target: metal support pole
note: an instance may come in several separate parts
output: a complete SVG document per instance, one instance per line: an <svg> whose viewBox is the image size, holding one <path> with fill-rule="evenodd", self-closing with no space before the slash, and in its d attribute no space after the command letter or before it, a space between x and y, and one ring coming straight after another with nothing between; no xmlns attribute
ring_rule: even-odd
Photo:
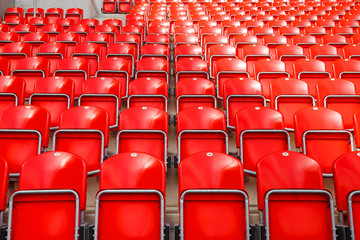
<svg viewBox="0 0 360 240"><path fill-rule="evenodd" d="M33 7L33 17L35 18L36 17L37 7L37 0L34 0Z"/></svg>

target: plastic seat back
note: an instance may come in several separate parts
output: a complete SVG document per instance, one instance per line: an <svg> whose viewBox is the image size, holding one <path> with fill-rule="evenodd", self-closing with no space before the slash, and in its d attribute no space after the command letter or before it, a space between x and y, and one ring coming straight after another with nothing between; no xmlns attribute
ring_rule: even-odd
<svg viewBox="0 0 360 240"><path fill-rule="evenodd" d="M193 77L200 78L204 78L209 79L208 67L208 63L204 60L197 58L190 57L192 58L184 59L179 59L175 64L175 81L177 82L187 78L195 78Z"/></svg>
<svg viewBox="0 0 360 240"><path fill-rule="evenodd" d="M353 120L354 114L360 106L360 96L358 96L353 83L344 79L331 78L329 79L323 79L319 81L316 86L318 98L318 105L324 107L329 108L336 111L341 114L344 124L345 129L354 129L354 124Z"/></svg>
<svg viewBox="0 0 360 240"><path fill-rule="evenodd" d="M81 93L81 87L83 82L89 78L90 78L90 65L87 59L80 58L76 57L72 57L74 58L66 58L59 61L58 68L54 73L54 76L58 76L70 78L75 84L75 97L78 97Z"/></svg>
<svg viewBox="0 0 360 240"><path fill-rule="evenodd" d="M40 56L47 59L49 63L49 75L52 76L55 71L58 67L58 62L66 57L66 45L65 43L57 42L53 42L51 43L47 43L43 44L39 47L39 51L36 54L36 56Z"/></svg>
<svg viewBox="0 0 360 240"><path fill-rule="evenodd" d="M187 79L184 79L176 83L176 88L175 86L176 94L175 92L176 98L176 111L177 113L189 107L195 106L212 107L216 108L217 102L215 95L215 86L213 82L207 79L203 78L191 78Z"/></svg>
<svg viewBox="0 0 360 240"><path fill-rule="evenodd" d="M321 169L317 162L308 157L296 152L290 152L278 151L270 154L262 158L257 165L257 176L258 206L259 210L264 212L266 229L266 235L274 239L293 239L297 240L304 239L336 239L334 216L333 201L330 191L324 190Z"/></svg>
<svg viewBox="0 0 360 240"><path fill-rule="evenodd" d="M29 100L29 104L37 106L42 107L47 110L50 114L50 128L53 129L58 128L59 124L60 115L65 111L70 108L74 105L74 90L75 86L73 81L70 79L62 77L50 77L37 80L34 85L34 92L30 96Z"/></svg>
<svg viewBox="0 0 360 240"><path fill-rule="evenodd" d="M47 146L48 142L50 115L46 110L40 107L27 105L25 105L9 108L0 113L0 147L0 156L7 160L9 167L10 176L18 176L22 164L28 159L41 153Z"/></svg>
<svg viewBox="0 0 360 240"><path fill-rule="evenodd" d="M156 107L162 110L167 112L168 106L168 84L164 81L160 79L156 78L148 77L142 77L137 79L136 79L129 84L129 96L127 102L128 108L136 106L143 106Z"/></svg>
<svg viewBox="0 0 360 240"><path fill-rule="evenodd" d="M80 212L85 210L86 200L86 166L84 161L79 157L70 153L60 152L48 152L32 158L25 162L21 169L19 185L18 190L12 193L10 201L10 211L8 223L9 229L7 237L14 239L35 239L28 236L36 236L36 239L73 239L78 233L79 227L81 222L80 217ZM34 221L34 211L36 211L36 221Z"/></svg>
<svg viewBox="0 0 360 240"><path fill-rule="evenodd" d="M96 212L97 224L95 227L95 238L99 239L110 238L128 238L161 239L161 234L163 234L164 222L165 200L165 166L162 161L148 154L142 153L127 152L119 154L108 159L102 164L100 171L100 182L99 191L97 194L97 201ZM133 220L139 223L134 225ZM130 217L133 221L129 221ZM143 226L147 226L144 230Z"/></svg>
<svg viewBox="0 0 360 240"><path fill-rule="evenodd" d="M294 116L295 132L295 143L297 148L302 148L303 153L317 161L321 167L325 176L330 176L332 173L332 165L336 158L347 152L352 151L353 146L352 134L344 129L343 120L340 113L330 109L321 107L306 107L296 112Z"/></svg>
<svg viewBox="0 0 360 240"><path fill-rule="evenodd" d="M109 137L109 118L107 112L100 108L92 106L77 106L79 107L74 107L67 110L61 114L59 128L53 135L53 149L57 151L66 151L77 155L86 160L88 175L92 175L98 173L102 162L106 154L106 149L108 145Z"/></svg>
<svg viewBox="0 0 360 240"><path fill-rule="evenodd" d="M309 93L316 98L317 97L316 88L316 83L321 79L326 78L330 78L331 74L330 73L326 71L326 68L325 63L319 60L313 59L300 59L295 61L294 66L294 75L299 79L305 81L308 85L309 89Z"/></svg>
<svg viewBox="0 0 360 240"><path fill-rule="evenodd" d="M179 166L179 187L180 215L181 239L216 239L220 240L231 239L247 239L248 235L247 230L249 223L247 218L248 214L247 194L244 190L244 184L243 180L244 176L242 165L238 160L231 156L223 153L213 152L199 152L182 160Z"/></svg>
<svg viewBox="0 0 360 240"><path fill-rule="evenodd" d="M119 130L117 134L116 153L133 152L141 152L149 154L167 163L168 130L168 114L160 109L152 107L132 107L123 111L122 111L119 117Z"/></svg>
<svg viewBox="0 0 360 240"><path fill-rule="evenodd" d="M217 96L219 99L223 99L223 93L224 89L223 88L224 82L232 78L246 78L250 77L249 73L247 71L246 66L247 66L245 62L241 60L230 57L225 57L214 61L212 66L209 66L213 69L212 73L215 79L215 83L217 88Z"/></svg>
<svg viewBox="0 0 360 240"><path fill-rule="evenodd" d="M339 78L347 80L352 82L355 86L356 92L359 92L360 88L360 84L358 80L358 79L360 75L360 61L359 61L355 59L341 59L334 62L334 73L336 78Z"/></svg>
<svg viewBox="0 0 360 240"><path fill-rule="evenodd" d="M25 81L21 78L13 76L0 76L0 112L1 112L6 109L16 106L22 105L24 104L25 94Z"/></svg>
<svg viewBox="0 0 360 240"><path fill-rule="evenodd" d="M200 107L193 106L185 109L178 113L177 116L178 158L178 163L183 159L195 153L205 151L213 151L225 153L228 153L228 136L226 130L226 118L224 113L217 109L214 108L198 106Z"/></svg>
<svg viewBox="0 0 360 240"><path fill-rule="evenodd" d="M144 58L139 60L136 65L136 71L135 78L144 77L155 77L160 79L166 82L167 83L169 83L169 62L166 60L162 58L156 57L151 57L147 58Z"/></svg>
<svg viewBox="0 0 360 240"><path fill-rule="evenodd" d="M224 110L226 111L227 121L227 128L231 129L235 129L235 117L237 112L247 107L254 106L266 106L266 100L262 93L261 84L257 81L252 79L246 78L225 78L225 81L223 85L224 97L225 104L224 105Z"/></svg>
<svg viewBox="0 0 360 240"><path fill-rule="evenodd" d="M121 83L117 80L112 78L102 77L96 77L87 80L83 83L82 88L82 92L80 96L78 101L79 105L88 106L92 106L99 107L106 111L109 115L109 120L110 128L114 128L118 126L118 119L119 113L121 109Z"/></svg>
<svg viewBox="0 0 360 240"><path fill-rule="evenodd" d="M264 156L275 151L286 151L290 149L290 135L285 131L282 113L270 108L262 107L248 107L237 112L235 119L235 126L236 144L240 158L244 166L245 172L251 175L256 175L256 163Z"/></svg>
<svg viewBox="0 0 360 240"><path fill-rule="evenodd" d="M360 187L359 182L359 175L360 171L358 161L359 163L359 151L354 151L356 152L347 153L341 156L334 162L333 167L334 182L336 198L336 202L337 210L341 212L347 212L348 218L348 225L351 230L352 239L360 235L359 223L359 191Z"/></svg>
<svg viewBox="0 0 360 240"><path fill-rule="evenodd" d="M42 57L28 57L18 61L17 67L11 73L12 76L15 76L20 77L24 79L26 83L25 97L28 98L34 91L34 85L37 80L41 78L44 78L49 76L49 63L47 59Z"/></svg>

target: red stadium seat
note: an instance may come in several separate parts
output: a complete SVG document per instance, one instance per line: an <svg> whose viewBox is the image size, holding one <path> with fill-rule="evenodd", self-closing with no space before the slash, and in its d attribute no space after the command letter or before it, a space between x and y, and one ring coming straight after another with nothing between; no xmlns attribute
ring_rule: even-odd
<svg viewBox="0 0 360 240"><path fill-rule="evenodd" d="M75 33L70 33L66 32L68 33L62 33L57 35L56 38L56 42L58 42L66 44L66 56L64 56L64 58L67 57L71 57L71 56L74 52L75 47L80 41L79 35L78 35Z"/></svg>
<svg viewBox="0 0 360 240"><path fill-rule="evenodd" d="M53 75L54 71L57 70L58 66L58 62L66 57L66 44L65 44L61 42L53 42L51 43L47 43L40 45L38 52L36 54L37 57L42 57L47 59L49 63L49 75Z"/></svg>
<svg viewBox="0 0 360 240"><path fill-rule="evenodd" d="M207 62L198 58L194 58L190 57L192 58L184 59L186 58L180 59L176 62L175 63L175 81L177 82L187 78L195 78L193 77L200 78L204 78L209 79L208 66Z"/></svg>
<svg viewBox="0 0 360 240"><path fill-rule="evenodd" d="M335 77L338 78L344 79L352 82L355 86L356 92L360 92L360 83L358 80L360 76L360 61L353 59L341 59L334 62L334 67Z"/></svg>
<svg viewBox="0 0 360 240"><path fill-rule="evenodd" d="M53 24L49 24L42 27L42 32L47 33L49 37L49 42L53 42L56 41L56 38L58 34L63 33L63 27L61 25Z"/></svg>
<svg viewBox="0 0 360 240"><path fill-rule="evenodd" d="M266 100L262 93L261 84L257 81L252 79L246 78L231 78L226 80L223 85L224 97L224 111L226 112L227 120L227 128L234 130L235 128L235 117L238 112L243 109L252 106L266 106Z"/></svg>
<svg viewBox="0 0 360 240"><path fill-rule="evenodd" d="M322 61L314 59L299 59L294 62L294 75L299 79L304 81L308 84L309 90L309 94L315 97L316 99L317 95L315 85L321 79L326 78L330 78L331 74L330 73L326 71L326 67L324 63Z"/></svg>
<svg viewBox="0 0 360 240"><path fill-rule="evenodd" d="M303 81L297 79L289 78L281 78L273 80L270 84L270 104L272 108L282 113L284 120L285 129L293 131L294 129L294 116L295 112L305 107L310 106L315 106L315 100L313 96L309 95L308 85Z"/></svg>
<svg viewBox="0 0 360 240"><path fill-rule="evenodd" d="M120 238L136 238L161 239L166 234L164 230L165 225L164 221L165 213L165 198L166 168L163 162L149 154L129 152L116 155L106 160L102 165L100 171L100 182L99 191L96 196L95 222L94 235L95 239ZM133 221L128 221L130 217ZM138 224L133 225L134 221Z"/></svg>
<svg viewBox="0 0 360 240"><path fill-rule="evenodd" d="M213 82L207 79L203 78L187 78L189 79L184 79L176 83L176 89L175 87L176 93L176 113L177 113L189 107L197 106L198 107L202 106L205 107L211 107L216 108L217 102L215 95L215 86Z"/></svg>
<svg viewBox="0 0 360 240"><path fill-rule="evenodd" d="M89 77L91 76L95 76L98 69L98 62L100 61L101 51L101 46L97 44L93 43L80 43L82 44L77 44L74 49L74 53L70 56L72 57L76 57L80 59L86 59L88 62L90 66Z"/></svg>
<svg viewBox="0 0 360 240"><path fill-rule="evenodd" d="M231 239L249 239L249 213L248 198L247 194L244 190L244 181L243 168L240 162L235 158L225 154L216 152L199 152L183 160L179 166L180 231L181 239L216 239L220 240Z"/></svg>
<svg viewBox="0 0 360 240"><path fill-rule="evenodd" d="M177 144L178 148L177 159L177 163L180 163L182 159L199 152L208 151L213 151L217 152L228 153L228 135L226 131L226 118L224 113L217 109L209 107L201 107L193 106L180 111L177 115Z"/></svg>
<svg viewBox="0 0 360 240"><path fill-rule="evenodd" d="M13 76L0 76L0 112L1 112L7 109L15 106L19 106L24 104L25 94L25 81L21 78Z"/></svg>
<svg viewBox="0 0 360 240"><path fill-rule="evenodd" d="M48 152L32 158L25 162L22 167L20 177L18 190L14 191L11 195L9 202L9 213L7 239L18 239L51 239L58 240L66 238L71 239L78 236L80 226L83 222L83 216L86 205L86 190L87 186L86 175L86 163L79 157L70 153L60 152ZM34 210L36 213L36 221L34 221ZM37 236L33 238L29 236Z"/></svg>
<svg viewBox="0 0 360 240"><path fill-rule="evenodd" d="M65 111L73 106L74 106L74 90L75 86L73 81L67 78L59 77L49 77L47 78L42 78L38 80L34 83L34 89L33 93L29 96L29 104L41 107L47 110L50 114L50 129L56 129L59 125L60 115Z"/></svg>
<svg viewBox="0 0 360 240"><path fill-rule="evenodd" d="M248 73L246 68L246 64L244 61L233 58L224 57L224 58L217 60L213 63L213 74L215 78L215 82L217 90L217 98L222 99L223 99L224 86L224 82L225 82L230 79L234 78L238 79L239 78L246 78L250 77L249 73Z"/></svg>
<svg viewBox="0 0 360 240"><path fill-rule="evenodd" d="M336 234L334 214L334 205L331 193L323 187L322 171L318 163L312 159L299 153L295 152L279 151L270 154L261 159L258 163L257 168L257 183L258 207L263 217L265 228L265 234L272 239L292 239L296 240L305 239L313 240L322 239L336 239Z"/></svg>
<svg viewBox="0 0 360 240"><path fill-rule="evenodd" d="M332 78L330 79L323 79L319 81L316 85L317 92L318 98L318 105L324 107L334 110L341 114L344 124L345 129L354 129L354 122L353 120L354 114L360 106L360 97L355 90L355 85L350 81L344 79Z"/></svg>
<svg viewBox="0 0 360 240"><path fill-rule="evenodd" d="M32 47L32 52L31 56L36 56L36 54L39 50L40 46L48 42L49 42L49 36L47 33L41 32L32 32L34 33L29 33L24 36L24 42L30 43Z"/></svg>
<svg viewBox="0 0 360 240"><path fill-rule="evenodd" d="M160 109L152 107L132 107L123 111L122 111L119 117L119 130L117 134L116 149L116 154L127 152L139 152L146 153L161 160L167 165L168 161L168 114Z"/></svg>
<svg viewBox="0 0 360 240"><path fill-rule="evenodd" d="M360 187L358 179L360 171L358 163L359 159L359 152L351 152L341 156L334 162L333 166L333 170L336 199L336 207L340 214L339 224L345 224L344 218L345 212L347 212L348 220L348 225L350 228L351 235L353 239L360 235L359 228L359 216L358 211L359 205L358 196Z"/></svg>
<svg viewBox="0 0 360 240"><path fill-rule="evenodd" d="M5 57L8 61L8 73L10 74L13 70L17 68L17 63L22 59L29 57L31 57L31 44L23 42L15 42L7 44L3 47L3 50L0 54L0 56Z"/></svg>
<svg viewBox="0 0 360 240"><path fill-rule="evenodd" d="M117 0L105 0L103 1L102 12L105 13L115 13L117 12L117 8L118 2Z"/></svg>
<svg viewBox="0 0 360 240"><path fill-rule="evenodd" d="M65 18L73 19L74 20L74 24L79 24L79 23L83 18L83 13L84 13L83 9L77 8L71 8L67 9L65 14Z"/></svg>
<svg viewBox="0 0 360 240"><path fill-rule="evenodd" d="M197 45L193 44L180 44L182 45L177 45L174 50L175 61L176 63L179 59L186 58L184 59L193 58L199 58L203 60L203 52L201 47Z"/></svg>
<svg viewBox="0 0 360 240"><path fill-rule="evenodd" d="M9 164L9 169L10 175L15 177L19 176L22 164L28 159L41 153L48 145L49 132L50 114L45 109L35 106L24 105L20 106L14 107L5 110L0 113L0 134L1 132L0 141L0 157L6 159Z"/></svg>
<svg viewBox="0 0 360 240"><path fill-rule="evenodd" d="M57 20L63 18L64 12L65 11L61 8L50 8L48 9L47 9L44 15L45 17L49 19L49 23L51 24L55 24Z"/></svg>
<svg viewBox="0 0 360 240"><path fill-rule="evenodd" d="M27 98L33 93L34 89L34 85L37 80L41 78L44 78L49 76L49 63L47 59L42 57L28 57L18 61L17 68L12 71L11 74L12 76L16 76L20 77L24 79L26 83L25 97Z"/></svg>
<svg viewBox="0 0 360 240"><path fill-rule="evenodd" d="M83 82L82 87L82 92L79 97L78 104L84 106L93 106L101 108L107 112L109 116L109 122L110 128L116 128L118 125L118 119L119 113L121 109L121 89L122 85L119 81L113 78L103 77L96 77L87 80Z"/></svg>
<svg viewBox="0 0 360 240"><path fill-rule="evenodd" d="M263 156L276 151L285 151L290 150L290 135L285 129L283 118L281 113L270 108L262 107L248 107L237 112L235 121L236 143L239 156L244 166L245 173L252 175L256 175L256 166L258 162Z"/></svg>
<svg viewBox="0 0 360 240"><path fill-rule="evenodd" d="M74 107L67 110L60 115L59 128L54 132L53 139L53 149L56 151L63 151L75 154L82 158L86 162L88 175L90 176L99 173L100 165L107 154L107 150L109 139L109 117L107 112L100 108L92 106L77 106L79 107Z"/></svg>
<svg viewBox="0 0 360 240"><path fill-rule="evenodd" d="M333 65L334 61L335 61L342 58L342 56L338 55L337 48L333 46L329 45L318 44L320 45L311 46L309 50L310 52L310 56L312 59L316 59L321 61L325 64L325 68L327 72L329 72L333 77Z"/></svg>
<svg viewBox="0 0 360 240"><path fill-rule="evenodd" d="M155 107L167 112L168 106L168 85L164 80L153 77L142 77L134 80L130 82L129 87L129 95L127 99L127 106L128 108L137 106L141 107L145 106L146 107Z"/></svg>
<svg viewBox="0 0 360 240"><path fill-rule="evenodd" d="M286 70L285 65L282 61L278 60L266 59L260 59L254 63L254 77L261 83L262 87L262 94L268 99L270 98L270 94L269 85L272 80L283 77L290 77L290 75Z"/></svg>
<svg viewBox="0 0 360 240"><path fill-rule="evenodd" d="M318 162L322 169L324 176L332 176L332 164L340 155L353 150L353 146L352 134L344 128L343 121L340 113L330 109L321 107L306 107L296 112L294 116L295 132L295 143L297 148L302 148L302 153L312 158Z"/></svg>
<svg viewBox="0 0 360 240"><path fill-rule="evenodd" d="M75 84L75 97L77 98L81 93L81 89L82 83L90 77L90 65L87 59L84 59L75 57L73 58L66 58L62 60L59 61L58 68L54 73L54 76L60 76L70 78Z"/></svg>
<svg viewBox="0 0 360 240"><path fill-rule="evenodd" d="M135 78L146 77L155 77L160 79L166 82L167 83L169 83L169 61L166 60L162 58L156 57L151 57L147 58L144 58L137 61L136 65L136 69Z"/></svg>

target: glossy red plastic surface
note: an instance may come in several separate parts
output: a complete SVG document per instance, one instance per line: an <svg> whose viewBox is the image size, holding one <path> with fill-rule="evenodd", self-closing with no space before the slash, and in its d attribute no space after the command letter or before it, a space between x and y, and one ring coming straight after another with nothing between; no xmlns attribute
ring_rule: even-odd
<svg viewBox="0 0 360 240"><path fill-rule="evenodd" d="M255 61L263 59L271 59L270 51L268 47L262 45L258 45L254 44L255 45L247 45L242 48L242 56L243 56L242 60L244 60L247 64L247 71L250 75L252 77L256 78L255 67L254 68ZM239 52L238 55L239 57Z"/></svg>
<svg viewBox="0 0 360 240"><path fill-rule="evenodd" d="M166 160L164 155L167 150L165 148L166 142L164 134L168 136L168 114L160 109L152 107L133 107L126 110L122 111L119 117L119 131L126 130L150 130L149 132L124 132L120 134L118 143L119 148L118 153L129 152L141 152L149 154L161 160ZM163 133L158 132L154 133L150 131L155 130L162 131Z"/></svg>
<svg viewBox="0 0 360 240"><path fill-rule="evenodd" d="M271 239L294 239L298 240L303 239L333 239L332 230L329 196L322 193L310 193L306 194L298 193L274 193L269 196L268 200L269 206L268 216L269 220L268 232L270 235ZM265 195L271 190L284 189L295 189L302 190L306 189L317 190L323 190L322 172L320 166L312 159L296 152L275 152L266 156L259 161L257 165L257 176L258 204L259 210L264 210Z"/></svg>
<svg viewBox="0 0 360 240"><path fill-rule="evenodd" d="M75 97L78 97L81 93L81 87L83 82L89 78L90 78L90 65L87 59L80 58L76 57L72 57L74 58L66 58L59 61L58 68L54 73L54 76L58 76L70 78L75 84Z"/></svg>
<svg viewBox="0 0 360 240"><path fill-rule="evenodd" d="M259 159L268 154L275 151L288 150L288 143L287 134L284 132L271 132L271 130L284 130L284 126L283 117L281 113L270 108L264 107L247 107L237 112L235 119L235 125L236 145L241 155L241 148L242 150L242 154L241 158L245 169L255 172L256 170L256 165ZM242 132L247 130L260 130L263 132ZM242 144L241 146L240 138L242 134Z"/></svg>
<svg viewBox="0 0 360 240"><path fill-rule="evenodd" d="M336 77L347 80L353 82L355 86L356 92L360 92L360 84L358 80L360 76L360 61L359 61L355 59L341 59L334 62L334 67L335 77Z"/></svg>
<svg viewBox="0 0 360 240"><path fill-rule="evenodd" d="M224 82L232 78L246 78L249 76L247 72L246 66L247 66L245 62L241 60L230 57L224 57L213 62L212 69L212 75L214 76L215 80L215 84L217 84L217 89L219 97L223 98L224 90L223 88Z"/></svg>
<svg viewBox="0 0 360 240"><path fill-rule="evenodd" d="M284 118L284 124L286 128L294 129L294 115L296 111L305 107L313 105L313 100L309 94L308 85L303 81L297 79L291 78L281 78L273 80L270 84L270 107L281 112ZM277 104L275 104L275 100L277 97Z"/></svg>
<svg viewBox="0 0 360 240"><path fill-rule="evenodd" d="M69 57L73 54L75 46L79 43L80 43L80 39L79 35L75 33L65 32L63 33L61 33L56 36L56 42L60 42L66 44L66 54L64 57L64 58Z"/></svg>
<svg viewBox="0 0 360 240"><path fill-rule="evenodd" d="M13 76L0 76L0 92L5 95L0 95L0 112L11 107L15 107L15 97L13 96L7 95L5 94L15 94L17 97L18 102L18 106L24 104L25 92L25 81L21 78Z"/></svg>
<svg viewBox="0 0 360 240"><path fill-rule="evenodd" d="M31 56L31 44L23 42L12 42L14 43L9 43L4 46L2 52L8 60L9 62L9 69L8 67L9 74L15 69L17 68L17 64L19 60Z"/></svg>
<svg viewBox="0 0 360 240"><path fill-rule="evenodd" d="M319 60L313 59L299 59L294 62L294 76L299 79L305 81L308 85L310 95L314 96L315 98L317 97L316 88L316 84L320 79L332 77L330 73L326 71L326 68L325 63Z"/></svg>
<svg viewBox="0 0 360 240"><path fill-rule="evenodd" d="M185 239L206 239L210 240L239 239L246 239L246 227L245 217L247 213L245 207L244 196L236 193L187 193L184 198L184 212L182 216L184 220L183 233ZM229 155L216 152L201 152L184 159L179 166L179 197L187 190L201 190L205 189L216 190L226 190L230 189L244 191L244 178L243 169L240 161Z"/></svg>
<svg viewBox="0 0 360 240"><path fill-rule="evenodd" d="M332 78L330 79L325 79L318 81L316 87L318 95L318 105L323 106L324 108L325 97L328 97L326 101L326 107L336 111L342 115L345 129L354 129L353 117L355 112L359 109L360 105L360 99L356 94L355 87L353 83L344 79L338 79ZM343 95L347 95L347 97L341 96ZM342 95L340 96L334 96L335 95ZM334 97L331 97L332 94Z"/></svg>
<svg viewBox="0 0 360 240"><path fill-rule="evenodd" d="M48 8L46 11L44 16L48 18L50 22L50 24L55 24L58 19L63 18L64 10L61 8Z"/></svg>
<svg viewBox="0 0 360 240"><path fill-rule="evenodd" d="M105 239L119 238L124 239L160 239L160 229L165 226L160 226L160 201L159 196L154 193L106 193L100 196L98 223L98 239ZM165 166L163 162L149 154L125 152L114 156L108 159L102 164L100 172L100 191L105 190L121 189L122 190L158 190L165 199Z"/></svg>
<svg viewBox="0 0 360 240"><path fill-rule="evenodd" d="M5 211L6 207L7 197L8 190L9 176L9 169L8 164L6 160L2 158L0 158L0 171L1 175L0 184L0 211Z"/></svg>
<svg viewBox="0 0 360 240"><path fill-rule="evenodd" d="M141 106L152 107L156 107L164 111L168 110L167 109L168 93L168 84L161 79L150 77L141 77L130 82L129 87L129 96L130 98L129 103L129 107ZM135 96L137 95L143 95L141 96Z"/></svg>
<svg viewBox="0 0 360 240"><path fill-rule="evenodd" d="M264 96L268 99L270 98L270 94L269 85L271 81L277 78L285 77L289 77L289 73L286 72L285 64L281 61L279 60L265 59L262 59L255 61L253 66L254 72L254 78L255 78L261 83L262 87L262 92Z"/></svg>
<svg viewBox="0 0 360 240"><path fill-rule="evenodd" d="M98 63L100 59L101 53L101 46L98 44L88 42L86 43L77 44L74 49L74 54L73 52L72 57L77 57L81 59L87 59L90 66L89 76L88 77L92 76L96 76L95 75L98 69Z"/></svg>
<svg viewBox="0 0 360 240"><path fill-rule="evenodd" d="M117 109L115 108L121 109L121 88L122 86L119 81L113 78L103 77L96 77L86 80L82 85L82 93L81 98L80 105L87 106L92 106L99 107L106 111L109 115L109 122L110 126L116 125L116 120L118 116L116 115ZM106 96L101 96L103 94ZM116 105L118 101L118 106ZM90 94L92 95L85 95Z"/></svg>
<svg viewBox="0 0 360 240"><path fill-rule="evenodd" d="M277 59L281 60L285 65L285 70L291 75L289 76L295 78L298 77L294 75L294 72L293 65L296 60L306 58L302 47L290 44L285 44L287 45L281 45L276 47L276 53Z"/></svg>
<svg viewBox="0 0 360 240"><path fill-rule="evenodd" d="M48 59L49 65L49 76L52 76L55 70L57 70L58 64L58 62L62 59L66 57L66 44L61 42L53 42L51 43L47 43L43 44L39 47L39 51L37 52L36 56L40 56L44 58Z"/></svg>
<svg viewBox="0 0 360 240"><path fill-rule="evenodd" d="M74 107L67 110L61 114L59 128L57 131L62 130L56 134L55 150L69 152L78 155L86 161L88 173L99 169L102 160L101 155L101 151L104 151L101 144L102 138L104 142L104 148L108 147L109 135L109 117L106 111L100 108L92 106L77 106L79 107ZM72 132L71 129L80 130L97 130L102 132L103 136L98 132Z"/></svg>
<svg viewBox="0 0 360 240"><path fill-rule="evenodd" d="M191 78L187 79L184 79L176 83L176 99L178 99L179 105L178 103L177 113L189 107L195 106L214 107L215 101L214 103L215 93L215 86L213 82L207 79L203 78ZM208 95L208 97L203 97L203 95ZM188 96L192 94L194 96Z"/></svg>
<svg viewBox="0 0 360 240"><path fill-rule="evenodd" d="M73 19L75 24L78 24L83 18L83 16L84 10L80 8L69 8L66 10L65 17L66 18Z"/></svg>
<svg viewBox="0 0 360 240"><path fill-rule="evenodd" d="M49 74L49 63L47 59L42 57L28 57L18 61L17 68L12 71L11 75L23 78L26 83L25 97L29 97L34 91L34 85L37 80L41 78L47 77Z"/></svg>
<svg viewBox="0 0 360 240"><path fill-rule="evenodd" d="M35 130L39 132L42 138L41 143L41 148L47 147L48 142L50 115L46 110L40 107L28 105L26 106L25 105L9 108L0 113L0 129L17 130ZM35 133L30 133L20 132L18 133L5 131L1 133L0 155L9 162L9 169L10 173L19 173L22 163L31 157L38 155L39 135Z"/></svg>
<svg viewBox="0 0 360 240"><path fill-rule="evenodd" d="M166 60L162 58L156 57L150 57L148 58L144 58L137 61L136 66L137 74L137 78L142 77L155 77L167 82L169 81L169 61Z"/></svg>
<svg viewBox="0 0 360 240"><path fill-rule="evenodd" d="M208 63L202 59L196 58L190 57L192 58L183 59L179 59L175 64L175 72L177 76L177 78L176 76L177 81L181 81L183 79L196 77L197 78L208 78Z"/></svg>
<svg viewBox="0 0 360 240"><path fill-rule="evenodd" d="M185 158L195 153L205 151L213 151L227 153L226 144L227 144L226 125L226 118L224 113L217 109L209 107L190 107L183 110L177 114L177 129L178 143L178 156L180 152L180 159ZM195 129L195 133L191 131Z"/></svg>
<svg viewBox="0 0 360 240"><path fill-rule="evenodd" d="M306 107L296 112L294 116L295 130L295 141L296 147L302 147L305 143L306 147L306 155L307 155L317 161L321 167L324 173L332 173L332 165L336 158L345 153L351 151L350 137L349 134L342 132L336 132L336 130L344 130L343 120L340 113L330 109L321 107ZM307 133L304 143L302 138L305 132L309 130L320 130L331 131L333 132L317 133Z"/></svg>
<svg viewBox="0 0 360 240"><path fill-rule="evenodd" d="M45 194L33 193L35 194L17 195L14 199L11 235L12 239L60 239L74 239L75 215L81 213L75 211L75 196L69 193L49 194ZM20 175L19 190L41 190L70 189L76 191L79 197L80 203L80 210L84 210L86 202L86 166L84 161L79 157L70 153L60 152L49 152L30 159L23 164ZM34 212L36 212L36 222L35 219Z"/></svg>
<svg viewBox="0 0 360 240"><path fill-rule="evenodd" d="M226 78L223 85L224 93L224 102L225 100L224 108L227 112L228 123L230 127L235 127L235 117L237 112L247 107L254 106L264 106L264 98L260 96L262 96L261 84L257 81L252 79L246 78ZM235 96L239 94L241 96ZM253 96L257 94L259 96Z"/></svg>

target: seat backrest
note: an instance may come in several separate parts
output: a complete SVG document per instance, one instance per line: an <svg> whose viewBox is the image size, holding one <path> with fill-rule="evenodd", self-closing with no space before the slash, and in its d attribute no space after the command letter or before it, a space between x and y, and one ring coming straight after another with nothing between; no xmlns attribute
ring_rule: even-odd
<svg viewBox="0 0 360 240"><path fill-rule="evenodd" d="M284 130L284 122L283 117L281 113L273 109L265 107L249 107L239 111L236 115L236 124L235 128L236 136L236 145L239 146L240 144L240 139L239 137L243 130L272 130L270 129Z"/></svg>
<svg viewBox="0 0 360 240"><path fill-rule="evenodd" d="M185 109L178 113L177 118L177 131L178 135L182 130L219 130L226 131L226 119L225 114L221 111L217 109L209 107L201 107L196 106L190 107Z"/></svg>
<svg viewBox="0 0 360 240"><path fill-rule="evenodd" d="M321 168L316 161L300 153L288 151L287 152L280 151L271 153L259 160L257 164L257 186L258 206L259 210L264 210L265 195L269 190L276 189L323 189L323 181Z"/></svg>
<svg viewBox="0 0 360 240"><path fill-rule="evenodd" d="M25 82L22 78L14 76L0 76L0 92L3 93L11 93L16 94L16 95L18 99L18 105L23 105L24 103L25 86ZM4 110L5 109L1 109L0 111Z"/></svg>
<svg viewBox="0 0 360 240"><path fill-rule="evenodd" d="M227 154L215 152L198 152L182 160L179 165L179 196L185 191L191 189L233 189L244 190L244 171L241 162L237 159Z"/></svg>
<svg viewBox="0 0 360 240"><path fill-rule="evenodd" d="M100 171L99 190L112 189L154 189L160 191L165 197L165 169L164 162L150 155L143 153L132 153L128 152L126 153L121 153L110 158L103 162Z"/></svg>
<svg viewBox="0 0 360 240"><path fill-rule="evenodd" d="M92 106L77 106L79 107L74 107L67 110L61 114L60 119L59 129L93 129L100 130L104 135L104 143L106 147L108 145L109 127L109 118L108 113L104 110L100 108Z"/></svg>
<svg viewBox="0 0 360 240"><path fill-rule="evenodd" d="M21 106L13 107L5 110L0 113L0 129L23 129L36 130L40 132L42 137L42 146L46 147L48 143L49 133L49 128L50 114L44 109L40 107L28 105L23 105Z"/></svg>
<svg viewBox="0 0 360 240"><path fill-rule="evenodd" d="M318 105L320 106L324 106L324 100L326 96L331 95L355 95L356 93L355 89L355 85L351 82L344 79L334 78L330 78L326 79L323 79L318 81L316 85L318 100ZM341 101L343 100L338 99Z"/></svg>
<svg viewBox="0 0 360 240"><path fill-rule="evenodd" d="M132 107L121 112L119 119L119 130L161 130L168 134L168 117L167 113L157 108L151 107Z"/></svg>
<svg viewBox="0 0 360 240"><path fill-rule="evenodd" d="M334 182L336 197L337 209L340 211L348 211L348 197L351 192L355 191L360 189L360 183L359 179L360 173L360 169L359 164L360 156L359 152L350 152L352 153L347 153L341 156L334 162L333 167L333 172Z"/></svg>
<svg viewBox="0 0 360 240"><path fill-rule="evenodd" d="M343 121L341 115L337 112L333 110L327 108L319 107L305 107L295 113L294 117L295 129L295 142L297 147L302 147L302 137L304 132L308 130L344 130Z"/></svg>
<svg viewBox="0 0 360 240"><path fill-rule="evenodd" d="M73 189L79 194L80 200L80 209L85 209L86 205L87 176L86 165L83 159L82 159L76 155L70 153L55 151L57 152L49 152L41 154L26 161L23 165L20 174L18 190L28 190L51 189Z"/></svg>
<svg viewBox="0 0 360 240"><path fill-rule="evenodd" d="M8 188L9 178L9 173L8 164L5 159L1 158L0 159L0 171L1 175L0 176L2 176L0 180L0 211L5 211L6 207L7 197Z"/></svg>

